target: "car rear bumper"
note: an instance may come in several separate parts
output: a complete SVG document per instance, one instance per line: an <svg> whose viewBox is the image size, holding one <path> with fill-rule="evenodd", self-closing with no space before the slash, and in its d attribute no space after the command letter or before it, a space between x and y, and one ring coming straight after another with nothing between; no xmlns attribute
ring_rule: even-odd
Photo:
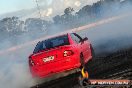
<svg viewBox="0 0 132 88"><path fill-rule="evenodd" d="M53 80L63 77L67 76L71 74L73 74L77 72L80 72L80 69L78 68L71 68L73 69L69 69L61 72L49 74L50 75L43 75L42 77L42 74L40 78L40 76L35 76L34 79L35 80L37 84L39 84Z"/></svg>
<svg viewBox="0 0 132 88"><path fill-rule="evenodd" d="M80 63L75 65L71 68L68 68L68 67L64 69L63 68L61 69L49 70L45 71L41 68L43 67L36 68L32 68L30 69L33 76L33 77L37 76L35 77L43 78L51 76L55 74L60 73L66 71L67 71L78 68L82 65Z"/></svg>

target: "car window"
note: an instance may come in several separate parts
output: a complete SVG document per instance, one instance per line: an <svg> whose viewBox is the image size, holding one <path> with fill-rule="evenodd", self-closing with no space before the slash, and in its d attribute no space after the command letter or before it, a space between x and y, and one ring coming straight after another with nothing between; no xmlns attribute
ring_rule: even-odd
<svg viewBox="0 0 132 88"><path fill-rule="evenodd" d="M43 42L38 42L38 43L35 48L33 53L43 50L44 46L43 48Z"/></svg>
<svg viewBox="0 0 132 88"><path fill-rule="evenodd" d="M72 33L71 36L73 40L77 43L81 43L80 42L82 39L80 36L75 33Z"/></svg>
<svg viewBox="0 0 132 88"><path fill-rule="evenodd" d="M77 38L78 36L78 38L81 42L82 38L80 35L79 35L75 33L74 34Z"/></svg>
<svg viewBox="0 0 132 88"><path fill-rule="evenodd" d="M69 43L68 36L66 35L62 36L61 36L49 39L46 40L38 43L35 48L33 53L35 53L45 49L48 49L56 47L65 45L69 45Z"/></svg>

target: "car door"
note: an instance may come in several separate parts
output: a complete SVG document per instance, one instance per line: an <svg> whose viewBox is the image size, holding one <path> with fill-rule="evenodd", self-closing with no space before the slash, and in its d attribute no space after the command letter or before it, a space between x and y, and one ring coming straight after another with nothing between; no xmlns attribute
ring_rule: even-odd
<svg viewBox="0 0 132 88"><path fill-rule="evenodd" d="M89 56L89 43L86 41L82 41L82 36L81 38L78 34L74 33L73 34L74 38L76 43L77 43L77 45L83 54L84 59L86 60Z"/></svg>

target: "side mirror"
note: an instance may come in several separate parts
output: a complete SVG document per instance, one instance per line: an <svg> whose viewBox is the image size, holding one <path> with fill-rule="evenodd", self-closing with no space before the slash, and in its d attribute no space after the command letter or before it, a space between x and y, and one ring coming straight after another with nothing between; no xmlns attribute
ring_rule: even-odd
<svg viewBox="0 0 132 88"><path fill-rule="evenodd" d="M83 42L89 39L86 37L82 39L81 42Z"/></svg>

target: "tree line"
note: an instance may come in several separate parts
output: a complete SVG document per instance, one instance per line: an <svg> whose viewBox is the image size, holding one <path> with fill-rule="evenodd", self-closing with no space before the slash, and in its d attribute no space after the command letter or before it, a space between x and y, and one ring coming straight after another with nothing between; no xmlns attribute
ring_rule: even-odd
<svg viewBox="0 0 132 88"><path fill-rule="evenodd" d="M14 16L12 17L7 17L0 20L0 38L3 38L13 36L21 35L21 34L30 32L32 33L36 33L48 31L49 32L53 30L59 29L61 31L62 29L62 31L67 29L76 27L87 24L94 21L102 18L109 15L114 15L114 14L119 12L120 10L124 8L126 4L129 4L130 7L132 4L132 0L126 0L121 2L121 0L101 0L91 5L87 5L83 7L77 12L76 13L72 7L70 7L66 8L63 15L55 15L57 16L53 17L53 21L47 21L43 19L37 18L28 18L24 21L20 20L20 18Z"/></svg>

